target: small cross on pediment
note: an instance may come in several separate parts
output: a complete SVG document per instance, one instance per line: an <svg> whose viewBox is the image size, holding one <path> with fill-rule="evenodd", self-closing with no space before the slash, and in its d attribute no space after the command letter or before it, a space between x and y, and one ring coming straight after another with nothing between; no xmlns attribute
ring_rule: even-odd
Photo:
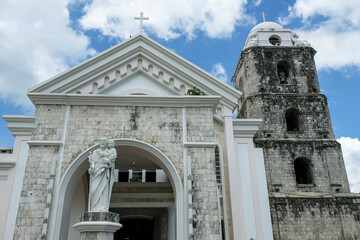
<svg viewBox="0 0 360 240"><path fill-rule="evenodd" d="M145 20L149 20L149 17L145 17L143 16L143 12L140 12L140 17L136 17L133 19L141 21L140 22L139 29L140 33L144 33L143 28L143 21Z"/></svg>

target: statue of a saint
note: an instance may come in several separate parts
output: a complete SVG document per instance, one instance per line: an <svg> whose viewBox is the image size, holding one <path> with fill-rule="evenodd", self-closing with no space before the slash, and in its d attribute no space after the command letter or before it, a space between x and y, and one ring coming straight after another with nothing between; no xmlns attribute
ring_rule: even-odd
<svg viewBox="0 0 360 240"><path fill-rule="evenodd" d="M106 137L101 137L99 142L100 148L91 153L89 157L90 168L88 169L90 176L89 197L88 212L107 212L109 208L111 193L114 180L114 174L115 160L117 156L113 141L109 144Z"/></svg>

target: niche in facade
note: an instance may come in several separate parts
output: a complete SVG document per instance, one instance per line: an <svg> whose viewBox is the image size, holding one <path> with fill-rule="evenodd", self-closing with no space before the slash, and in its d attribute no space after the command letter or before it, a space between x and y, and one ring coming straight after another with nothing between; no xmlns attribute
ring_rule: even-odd
<svg viewBox="0 0 360 240"><path fill-rule="evenodd" d="M282 84L288 84L292 76L291 71L290 65L287 61L283 60L282 60L277 63L277 74L281 85Z"/></svg>
<svg viewBox="0 0 360 240"><path fill-rule="evenodd" d="M297 184L313 184L313 179L312 168L311 164L309 160L305 158L299 158L294 161L294 167L295 171L296 179Z"/></svg>
<svg viewBox="0 0 360 240"><path fill-rule="evenodd" d="M285 117L286 121L287 131L299 131L300 120L300 112L296 109L288 109L285 113Z"/></svg>
<svg viewBox="0 0 360 240"><path fill-rule="evenodd" d="M275 46L280 46L281 42L281 38L280 37L276 35L273 35L269 37L269 40L270 44L274 45Z"/></svg>

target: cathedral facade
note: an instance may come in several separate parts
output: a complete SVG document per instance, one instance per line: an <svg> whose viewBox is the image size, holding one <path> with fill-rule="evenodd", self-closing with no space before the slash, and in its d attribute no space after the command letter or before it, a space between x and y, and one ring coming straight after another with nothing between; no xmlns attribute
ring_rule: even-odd
<svg viewBox="0 0 360 240"><path fill-rule="evenodd" d="M116 152L115 177L110 200L110 212L120 214L121 229L93 227L92 231L114 232L114 239L196 239L200 240L217 239L360 239L360 197L350 192L340 146L334 139L326 97L320 91L314 60L315 50L305 41L301 41L295 33L273 22L264 22L254 27L249 35L232 79L233 88L141 33L70 69L28 90L28 96L36 107L35 116L3 115L15 139L14 149L5 149L0 156L0 185L5 192L0 210L6 218L0 221L0 234L5 239L84 239L77 222L80 215L88 210L89 198L89 157L98 149L100 139L113 140Z"/></svg>

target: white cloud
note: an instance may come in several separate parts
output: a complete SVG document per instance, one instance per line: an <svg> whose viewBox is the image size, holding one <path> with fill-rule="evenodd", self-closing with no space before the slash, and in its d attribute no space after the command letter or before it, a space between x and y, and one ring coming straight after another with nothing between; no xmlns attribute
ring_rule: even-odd
<svg viewBox="0 0 360 240"><path fill-rule="evenodd" d="M244 6L247 0L229 0L225 1L219 0L200 0L196 1L190 0L180 0L176 1L160 0L149 1L137 0L124 0L120 1L102 0L94 0L86 6L84 10L85 14L80 21L84 29L98 29L105 35L114 37L127 38L131 35L138 33L138 21L133 20L135 16L139 16L139 12L144 12L144 16L150 18L149 21L144 21L145 30L156 34L159 38L170 39L176 38L182 35L186 35L189 39L193 38L198 30L204 31L209 37L229 37L234 30L236 24L250 19L244 12Z"/></svg>
<svg viewBox="0 0 360 240"><path fill-rule="evenodd" d="M301 38L308 40L317 51L316 60L318 68L327 68L338 69L342 67L352 65L360 68L360 48L358 47L360 40L360 6L358 0L345 0L341 1L321 0L297 0L293 6L289 7L289 16L285 18L280 18L279 21L283 24L287 23L296 17L302 18L304 27L300 29L295 29Z"/></svg>
<svg viewBox="0 0 360 240"><path fill-rule="evenodd" d="M32 106L25 93L28 88L53 76L69 67L69 64L74 64L90 55L95 54L94 50L89 49L89 41L87 37L73 31L68 25L70 24L69 13L67 9L69 1L65 0L54 1L40 0L32 1L18 0L16 1L2 1L0 11L0 86L0 98L7 102L11 102L28 108Z"/></svg>
<svg viewBox="0 0 360 240"><path fill-rule="evenodd" d="M215 64L214 64L211 71L209 72L213 75L226 83L228 83L228 79L225 68L223 66L221 63L217 63Z"/></svg>
<svg viewBox="0 0 360 240"><path fill-rule="evenodd" d="M254 3L255 6L259 6L261 4L262 0L255 0Z"/></svg>
<svg viewBox="0 0 360 240"><path fill-rule="evenodd" d="M349 180L352 193L353 192L355 192L360 193L360 179L359 175L360 171L360 142L358 138L342 137L336 140L340 143L341 143L345 164Z"/></svg>

